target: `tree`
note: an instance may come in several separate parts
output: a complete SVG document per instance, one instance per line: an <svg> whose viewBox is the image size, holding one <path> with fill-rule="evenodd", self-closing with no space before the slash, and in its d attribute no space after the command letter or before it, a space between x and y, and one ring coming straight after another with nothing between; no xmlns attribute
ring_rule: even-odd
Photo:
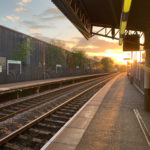
<svg viewBox="0 0 150 150"><path fill-rule="evenodd" d="M32 48L33 50L32 44L32 40L33 39L29 38L28 39L23 41L19 44L12 57L13 60L18 60L24 62L26 62L28 56L32 55L31 54Z"/></svg>
<svg viewBox="0 0 150 150"><path fill-rule="evenodd" d="M85 52L84 52L81 50L77 49L73 49L72 54L72 60L73 64L72 64L74 68L77 66L81 67L79 68L84 68L84 67L86 64L87 57L86 56Z"/></svg>
<svg viewBox="0 0 150 150"><path fill-rule="evenodd" d="M95 69L98 70L96 69L101 69L102 67L101 68L102 64L101 66L100 61L98 57L96 56L93 57L93 61L94 65L93 63Z"/></svg>
<svg viewBox="0 0 150 150"><path fill-rule="evenodd" d="M113 69L114 63L112 59L108 57L103 57L105 58L102 58L100 62L103 66L103 68L105 72L109 72L113 71Z"/></svg>
<svg viewBox="0 0 150 150"><path fill-rule="evenodd" d="M64 49L65 47L65 42L61 40L53 39L51 39L50 42L51 45Z"/></svg>
<svg viewBox="0 0 150 150"><path fill-rule="evenodd" d="M99 62L100 61L98 57L96 56L94 56L93 59L97 62Z"/></svg>
<svg viewBox="0 0 150 150"><path fill-rule="evenodd" d="M46 60L47 67L52 67L50 68L55 69L56 68L56 64L59 64L63 66L66 66L66 57L65 50L59 47L55 46L49 46L47 51Z"/></svg>

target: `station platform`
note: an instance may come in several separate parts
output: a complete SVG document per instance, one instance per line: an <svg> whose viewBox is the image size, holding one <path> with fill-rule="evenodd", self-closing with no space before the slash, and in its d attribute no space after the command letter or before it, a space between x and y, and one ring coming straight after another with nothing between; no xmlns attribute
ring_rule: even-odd
<svg viewBox="0 0 150 150"><path fill-rule="evenodd" d="M84 105L77 114L77 115L72 118L55 137L48 142L41 150L146 150L150 149L150 138L149 134L150 128L150 113L144 112L144 97L134 86L130 84L125 73L124 73L117 76L110 81L91 98L89 102Z"/></svg>
<svg viewBox="0 0 150 150"><path fill-rule="evenodd" d="M0 92L8 91L11 90L16 89L23 88L31 86L37 86L35 85L45 84L50 82L54 82L58 81L63 80L71 79L71 77L67 77L65 78L56 78L52 79L40 80L28 81L22 82L14 83L0 84Z"/></svg>
<svg viewBox="0 0 150 150"><path fill-rule="evenodd" d="M64 82L68 80L75 80L77 79L89 77L102 75L102 73L101 74L97 74L85 75L76 76L64 77L56 78L41 80L28 81L22 82L12 83L4 84L0 84L0 94L3 93L8 92L13 90L14 91L18 89L23 89L31 87L31 88L34 87L48 84L56 82L60 82L60 81ZM103 73L103 74L107 74L108 73Z"/></svg>
<svg viewBox="0 0 150 150"><path fill-rule="evenodd" d="M63 77L61 78L56 78L52 79L40 80L28 81L22 82L14 83L0 84L0 92L9 91L9 90L23 88L31 86L36 86L41 84L45 84L50 82L54 82L58 81L71 79L73 77Z"/></svg>

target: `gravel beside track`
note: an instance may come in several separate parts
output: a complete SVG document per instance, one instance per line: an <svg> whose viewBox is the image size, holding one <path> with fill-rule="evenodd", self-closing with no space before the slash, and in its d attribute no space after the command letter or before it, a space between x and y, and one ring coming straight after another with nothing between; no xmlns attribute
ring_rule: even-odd
<svg viewBox="0 0 150 150"><path fill-rule="evenodd" d="M35 149L33 150L39 149L52 137L53 137L58 130L80 109L105 83L110 80L110 75L106 80L106 77L102 79L89 83L84 86L78 87L78 89L74 90L73 89L71 93L64 95L62 95L54 100L40 106L36 109L25 114L20 118L20 117L9 122L10 123L6 122L3 124L1 124L0 131L0 139L1 137L0 144L1 145L0 149L8 150L29 149ZM4 138L13 132L22 128L27 124L31 124L31 125L17 133L14 138L10 137L12 138L8 143L7 140L6 140L2 142L2 138ZM30 123L43 115L44 117L32 124ZM6 143L5 146L1 144ZM103 82L100 85L99 82ZM51 111L50 115L48 112Z"/></svg>
<svg viewBox="0 0 150 150"><path fill-rule="evenodd" d="M1 111L0 112L0 122L12 117L18 114L26 111L33 108L45 103L46 103L53 100L54 99L61 96L62 95L64 95L75 89L83 87L87 84L95 83L98 80L106 78L107 77L98 77L100 78L93 79L79 83L78 83L71 85L60 88L53 90L50 91L43 94L42 94L24 99L20 101L20 98L17 102L16 100L15 102L2 107L0 107Z"/></svg>

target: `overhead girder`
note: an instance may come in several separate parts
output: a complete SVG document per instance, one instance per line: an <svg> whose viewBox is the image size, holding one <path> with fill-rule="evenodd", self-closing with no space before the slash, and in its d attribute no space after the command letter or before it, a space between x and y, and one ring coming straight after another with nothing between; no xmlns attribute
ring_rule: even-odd
<svg viewBox="0 0 150 150"><path fill-rule="evenodd" d="M59 0L61 1L56 0L52 0L55 4L63 13L73 24L85 37L87 39L91 37L91 27L92 27L90 23L89 22L88 16L86 10L83 6L82 1L78 0Z"/></svg>
<svg viewBox="0 0 150 150"><path fill-rule="evenodd" d="M92 32L92 36L96 35L109 38L117 40L119 40L119 37L120 29L110 28L100 27L96 27L96 28L95 30L93 26ZM141 39L144 35L144 33L140 31L138 31L126 30L125 33L125 35L130 34L139 34L140 36ZM141 46L143 46L143 43L140 43Z"/></svg>
<svg viewBox="0 0 150 150"><path fill-rule="evenodd" d="M123 0L52 0L54 3L61 11L75 26L85 37L86 39L90 38L93 34L92 26L97 26L101 27L101 26L109 28L114 28L118 29L120 26L120 21L123 3ZM144 31L149 29L150 21L150 14L149 12L150 8L150 4L149 0L139 1L141 0L132 0L132 4L131 9L128 20L127 26L127 30L140 31L144 32ZM114 31L113 29L112 32Z"/></svg>

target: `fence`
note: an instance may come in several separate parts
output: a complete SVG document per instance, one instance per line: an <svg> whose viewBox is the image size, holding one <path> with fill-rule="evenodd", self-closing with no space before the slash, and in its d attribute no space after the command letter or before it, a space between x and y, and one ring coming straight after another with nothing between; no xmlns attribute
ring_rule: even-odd
<svg viewBox="0 0 150 150"><path fill-rule="evenodd" d="M144 63L143 62L141 63L135 63L137 62L133 63L132 67L130 69L130 73L127 74L131 74L131 70L132 71L133 77L133 81L144 93ZM131 76L130 77L131 79Z"/></svg>
<svg viewBox="0 0 150 150"><path fill-rule="evenodd" d="M102 71L86 69L75 69L70 72L69 68L67 68L57 69L57 71L56 73L56 69L46 69L44 73L43 70L43 68L38 68L31 66L28 65L28 67L24 66L22 66L22 71L20 74L20 70L14 69L9 71L9 74L7 74L7 71L4 71L0 73L0 84L10 83L19 82L35 80L40 80L54 78L62 77L73 76L89 74L98 73L102 72Z"/></svg>

